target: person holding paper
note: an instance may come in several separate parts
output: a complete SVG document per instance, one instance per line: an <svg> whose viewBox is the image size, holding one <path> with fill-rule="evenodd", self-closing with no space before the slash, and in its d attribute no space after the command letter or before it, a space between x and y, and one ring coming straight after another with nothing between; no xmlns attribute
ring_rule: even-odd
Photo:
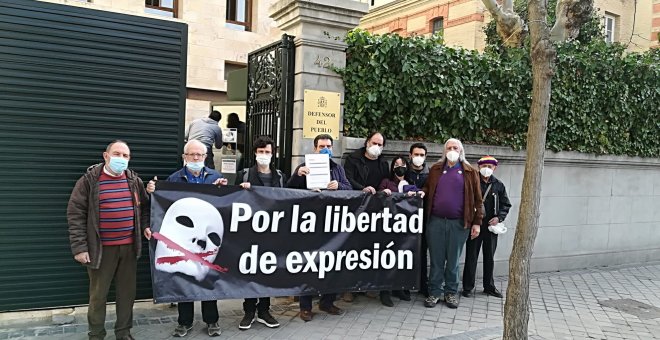
<svg viewBox="0 0 660 340"><path fill-rule="evenodd" d="M314 153L317 154L325 153L330 157L329 163L330 169L330 181L325 188L328 190L353 190L346 176L343 167L332 160L332 146L333 140L331 136L327 134L322 134L315 137L314 142ZM296 168L288 182L287 187L292 188L307 189L306 176L310 174L310 169L303 163ZM329 314L336 315L341 315L344 311L333 304L336 299L336 294L324 294L321 296L319 309ZM313 317L312 308L312 296L300 296L299 300L300 306L300 318L305 321L311 321Z"/></svg>
<svg viewBox="0 0 660 340"><path fill-rule="evenodd" d="M352 190L352 186L346 176L344 168L339 164L332 160L332 146L333 140L331 136L327 134L320 134L314 138L314 154L327 154L330 158L329 162L330 170L330 181L325 188L328 190ZM312 170L303 163L296 168L288 182L286 187L294 188L298 188L302 189L307 188L307 180L306 176L310 174Z"/></svg>

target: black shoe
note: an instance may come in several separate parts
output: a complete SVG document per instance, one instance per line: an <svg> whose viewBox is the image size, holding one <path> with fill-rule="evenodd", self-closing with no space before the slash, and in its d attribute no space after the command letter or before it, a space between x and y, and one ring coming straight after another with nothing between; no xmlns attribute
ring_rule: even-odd
<svg viewBox="0 0 660 340"><path fill-rule="evenodd" d="M389 307L393 307L394 305L393 301L392 301L390 292L381 292L380 295L380 300L383 305Z"/></svg>
<svg viewBox="0 0 660 340"><path fill-rule="evenodd" d="M397 291L393 291L392 294L393 295L403 301L411 301L411 298L410 291L406 290L395 290Z"/></svg>
<svg viewBox="0 0 660 340"><path fill-rule="evenodd" d="M245 330L250 329L254 321L254 313L246 313L243 318L240 322L238 328L241 330Z"/></svg>
<svg viewBox="0 0 660 340"><path fill-rule="evenodd" d="M461 293L462 296L468 298L472 296L472 290L466 290L464 289Z"/></svg>
<svg viewBox="0 0 660 340"><path fill-rule="evenodd" d="M280 326L279 322L268 312L270 311L264 311L266 312L262 312L258 313L256 321L265 325L270 328L275 328Z"/></svg>
<svg viewBox="0 0 660 340"><path fill-rule="evenodd" d="M484 290L484 293L487 295L499 298L503 298L503 295L495 288L490 289Z"/></svg>

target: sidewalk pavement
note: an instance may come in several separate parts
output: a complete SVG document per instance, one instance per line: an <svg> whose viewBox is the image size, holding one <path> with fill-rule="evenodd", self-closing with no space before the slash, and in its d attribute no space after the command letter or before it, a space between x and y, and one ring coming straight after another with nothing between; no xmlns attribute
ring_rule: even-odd
<svg viewBox="0 0 660 340"><path fill-rule="evenodd" d="M353 303L337 302L338 306L347 310L343 316L331 316L319 311L315 304L313 321L305 323L298 316L298 306L289 299L273 299L272 313L282 326L272 330L255 322L250 330L240 331L237 326L243 315L240 300L220 301L222 335L216 339L335 339L339 340L362 339L501 339L504 300L488 296L478 292L472 298L461 298L459 308L454 310L440 304L434 308L424 308L422 296L413 294L413 301L407 302L394 298L394 308L383 307L378 300L360 296ZM530 339L660 339L660 263L642 265L591 269L568 272L533 274L530 287L531 313L529 327ZM85 308L78 308L75 315L68 320L70 324L52 326L52 320L33 320L0 324L0 339L28 339L41 340L86 339ZM165 305L154 305L148 302L136 304L135 325L132 332L136 339L172 339L171 333L176 325L176 309ZM196 303L197 313L194 328L185 339L209 339ZM495 279L499 289L505 294L507 284L506 277ZM113 339L111 321L107 325L109 339ZM109 306L108 321L115 318Z"/></svg>

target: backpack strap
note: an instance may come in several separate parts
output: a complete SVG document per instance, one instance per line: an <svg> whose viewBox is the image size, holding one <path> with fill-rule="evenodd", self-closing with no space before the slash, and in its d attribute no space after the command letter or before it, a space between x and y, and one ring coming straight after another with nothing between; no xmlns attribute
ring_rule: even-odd
<svg viewBox="0 0 660 340"><path fill-rule="evenodd" d="M249 172L250 168L246 168L245 170L244 168L243 177L243 182L246 183L244 182L249 182Z"/></svg>

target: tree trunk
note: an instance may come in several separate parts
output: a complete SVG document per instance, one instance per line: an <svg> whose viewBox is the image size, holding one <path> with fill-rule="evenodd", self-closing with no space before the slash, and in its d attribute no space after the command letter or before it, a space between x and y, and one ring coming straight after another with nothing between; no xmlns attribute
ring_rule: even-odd
<svg viewBox="0 0 660 340"><path fill-rule="evenodd" d="M514 245L509 264L509 281L504 312L504 330L503 339L519 340L528 338L529 304L529 280L530 260L538 228L539 211L541 192L541 181L544 163L544 156L551 91L551 81L554 71L554 63L556 52L549 38L549 30L547 26L547 12L545 0L529 0L528 5L531 46L532 74L533 78L532 99L527 137L527 155L524 174L521 202L518 221L515 234Z"/></svg>

